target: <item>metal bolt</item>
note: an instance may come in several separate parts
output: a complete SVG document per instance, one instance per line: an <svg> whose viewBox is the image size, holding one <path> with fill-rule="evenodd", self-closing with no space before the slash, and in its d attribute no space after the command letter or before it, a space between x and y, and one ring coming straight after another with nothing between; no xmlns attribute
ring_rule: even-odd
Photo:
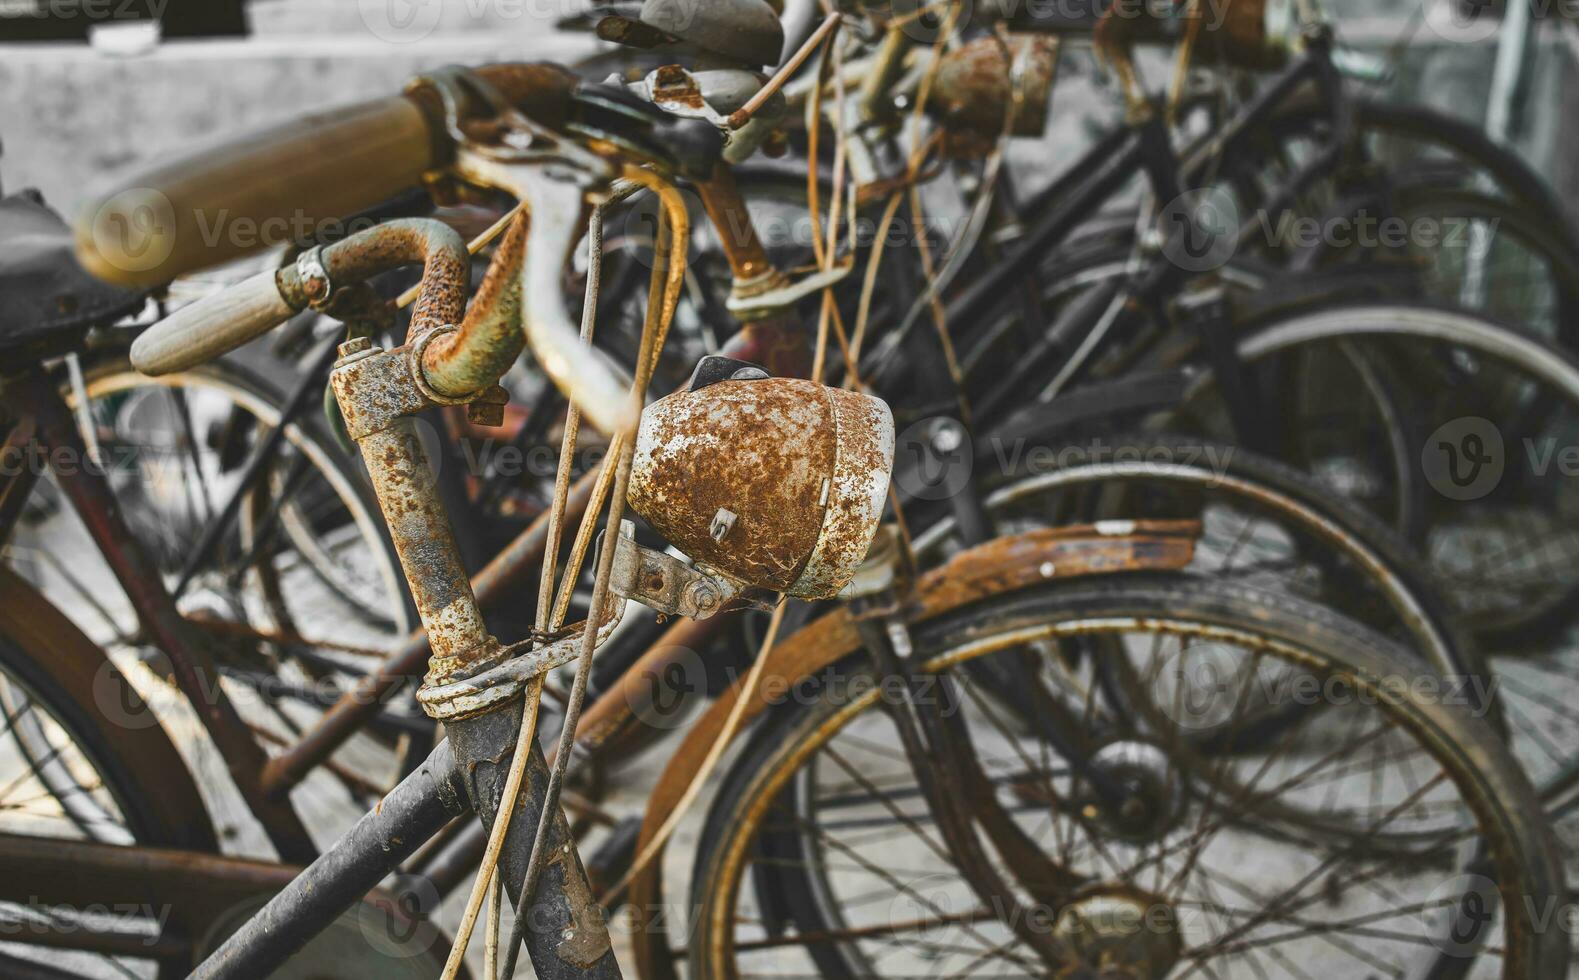
<svg viewBox="0 0 1579 980"><path fill-rule="evenodd" d="M718 604L719 598L718 593L706 582L694 582L690 588L690 597L693 604L701 613L709 612Z"/></svg>
<svg viewBox="0 0 1579 980"><path fill-rule="evenodd" d="M732 528L737 517L735 513L725 508L720 508L715 514L710 526L709 533L715 543L720 543Z"/></svg>
<svg viewBox="0 0 1579 980"><path fill-rule="evenodd" d="M508 401L508 394L502 387L495 385L467 404L467 418L472 424L488 427L497 427L503 424L505 407Z"/></svg>
<svg viewBox="0 0 1579 980"><path fill-rule="evenodd" d="M337 352L341 359L370 350L372 346L372 339L368 337L354 337L338 345Z"/></svg>

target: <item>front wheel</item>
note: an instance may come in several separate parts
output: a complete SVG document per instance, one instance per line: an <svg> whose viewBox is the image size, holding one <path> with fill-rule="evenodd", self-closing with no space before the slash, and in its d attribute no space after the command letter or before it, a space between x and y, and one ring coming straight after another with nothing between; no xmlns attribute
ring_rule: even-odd
<svg viewBox="0 0 1579 980"><path fill-rule="evenodd" d="M767 718L728 775L707 821L692 887L700 915L691 954L695 977L740 977L762 973L834 976L1054 975L1081 962L1102 975L1146 977L1472 976L1527 978L1562 976L1568 953L1561 931L1542 929L1528 911L1564 894L1554 844L1529 787L1486 721L1438 696L1414 696L1428 674L1383 639L1316 606L1238 585L1172 576L1135 576L1083 582L995 599L914 630L917 659L938 681L926 710L950 711L961 721L986 790L969 803L984 841L1012 839L983 814L1008 814L1035 849L993 858L1018 891L997 908L984 906L951 857L882 702L891 691L858 655ZM1121 812L1106 808L1035 723L961 667L978 658L1008 653L1031 664L1040 702L1081 723L1088 761L1131 788ZM1151 711L1116 711L1086 665L1060 657L1063 640L1102 636L1152 688ZM1023 942L1004 910L1026 910L1057 937L1071 961L1051 964ZM1312 706L1266 741L1231 736L1251 729L1274 701L1310 697ZM1203 728L1229 735L1206 744L1192 735Z"/></svg>

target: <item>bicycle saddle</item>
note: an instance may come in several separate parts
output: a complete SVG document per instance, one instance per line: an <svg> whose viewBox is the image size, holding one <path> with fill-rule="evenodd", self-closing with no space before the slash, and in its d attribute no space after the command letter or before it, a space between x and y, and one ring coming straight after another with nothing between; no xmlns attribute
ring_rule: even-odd
<svg viewBox="0 0 1579 980"><path fill-rule="evenodd" d="M110 286L88 274L74 258L72 234L62 219L35 192L25 191L0 198L0 354L43 356L61 353L76 345L89 327L107 324L141 307L147 293Z"/></svg>

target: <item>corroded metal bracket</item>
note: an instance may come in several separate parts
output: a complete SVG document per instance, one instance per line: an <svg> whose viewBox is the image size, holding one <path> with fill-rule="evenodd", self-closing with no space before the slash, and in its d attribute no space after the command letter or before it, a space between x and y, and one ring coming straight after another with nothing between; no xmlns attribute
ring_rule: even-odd
<svg viewBox="0 0 1579 980"><path fill-rule="evenodd" d="M636 601L664 615L679 615L694 619L705 619L715 614L740 591L739 585L726 578L692 566L680 559L639 545L623 530L633 527L627 520L617 543L610 583L611 592L623 598Z"/></svg>

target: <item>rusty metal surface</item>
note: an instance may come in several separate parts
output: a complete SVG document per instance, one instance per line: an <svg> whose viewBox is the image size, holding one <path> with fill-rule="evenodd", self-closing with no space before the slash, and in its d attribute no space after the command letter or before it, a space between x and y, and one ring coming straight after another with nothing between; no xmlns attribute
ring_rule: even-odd
<svg viewBox="0 0 1579 980"><path fill-rule="evenodd" d="M342 355L328 379L340 407L347 434L354 442L387 428L400 419L408 417L434 405L415 383L409 357L410 349L403 347L390 351L367 345L367 341L352 341L341 346Z"/></svg>
<svg viewBox="0 0 1579 980"><path fill-rule="evenodd" d="M1060 40L1044 35L1012 34L1006 46L995 37L980 37L946 54L940 65L928 106L952 129L977 136L988 150L1002 133L1010 106L1013 110L1012 135L1039 137L1044 132L1058 61Z"/></svg>
<svg viewBox="0 0 1579 980"><path fill-rule="evenodd" d="M364 435L360 442L362 454L432 650L427 681L437 685L489 665L497 659L498 644L487 632L437 489L434 473L413 421L402 418L385 429Z"/></svg>
<svg viewBox="0 0 1579 980"><path fill-rule="evenodd" d="M1055 580L1126 571L1178 570L1190 562L1199 525L1191 521L1143 522L1048 529L997 539L958 555L944 565L925 574L917 583L911 622L928 620L990 596L1002 595ZM776 702L794 682L822 671L862 646L848 607L841 607L798 631L774 647L755 699L743 709L746 723ZM653 839L684 794L691 777L721 733L740 693L738 684L719 698L691 727L683 743L668 762L650 797L636 849L638 853ZM647 980L675 980L678 976L662 918L643 915L633 918L632 943L640 975ZM630 882L629 901L638 911L662 909L661 856ZM603 717L594 731L617 729L615 717ZM608 716L615 715L619 705L609 704ZM594 708L617 699L607 695Z"/></svg>
<svg viewBox="0 0 1579 980"><path fill-rule="evenodd" d="M274 798L285 794L345 742L409 681L421 673L431 652L425 631L418 630L409 635L396 653L340 697L290 749L273 757L265 768L262 779L266 792ZM473 587L479 603L486 608L497 604L519 587L528 574L539 566L547 540L548 517L546 511L523 531L474 578ZM566 520L578 520L588 505L599 472L596 468L573 485L566 505Z"/></svg>
<svg viewBox="0 0 1579 980"><path fill-rule="evenodd" d="M294 307L320 304L330 299L323 291L362 282L375 275L408 264L424 264L420 295L414 306L408 337L415 337L434 327L459 323L464 310L470 273L470 256L459 233L441 221L430 219L395 219L357 233L321 249L321 261L327 273L327 281L303 274L296 265L280 270L278 281L281 295Z"/></svg>
<svg viewBox="0 0 1579 980"><path fill-rule="evenodd" d="M834 595L862 560L880 519L893 459L892 419L885 404L873 398L801 379L727 381L671 395L646 409L638 436L630 493L630 506L687 556L747 585L814 599Z"/></svg>
<svg viewBox="0 0 1579 980"><path fill-rule="evenodd" d="M716 614L735 593L734 584L724 579L711 577L673 556L640 546L631 533L622 533L617 540L613 569L610 578L610 590L616 595L639 603L661 614L703 619ZM631 528L627 520L622 527Z"/></svg>
<svg viewBox="0 0 1579 980"><path fill-rule="evenodd" d="M893 418L886 402L848 390L826 388L833 411L837 437L833 470L825 494L825 511L816 546L791 592L799 597L813 598L837 595L864 560L878 528L886 504L895 451Z"/></svg>
<svg viewBox="0 0 1579 980"><path fill-rule="evenodd" d="M427 383L443 395L461 396L493 384L512 366L524 346L519 273L529 224L528 214L523 210L514 218L498 244L486 274L461 321L458 332L440 336L429 344L421 359L421 372Z"/></svg>
<svg viewBox="0 0 1579 980"><path fill-rule="evenodd" d="M753 280L772 268L766 251L759 238L745 201L738 188L731 169L721 165L711 180L699 183L696 187L710 221L716 230L736 282Z"/></svg>

